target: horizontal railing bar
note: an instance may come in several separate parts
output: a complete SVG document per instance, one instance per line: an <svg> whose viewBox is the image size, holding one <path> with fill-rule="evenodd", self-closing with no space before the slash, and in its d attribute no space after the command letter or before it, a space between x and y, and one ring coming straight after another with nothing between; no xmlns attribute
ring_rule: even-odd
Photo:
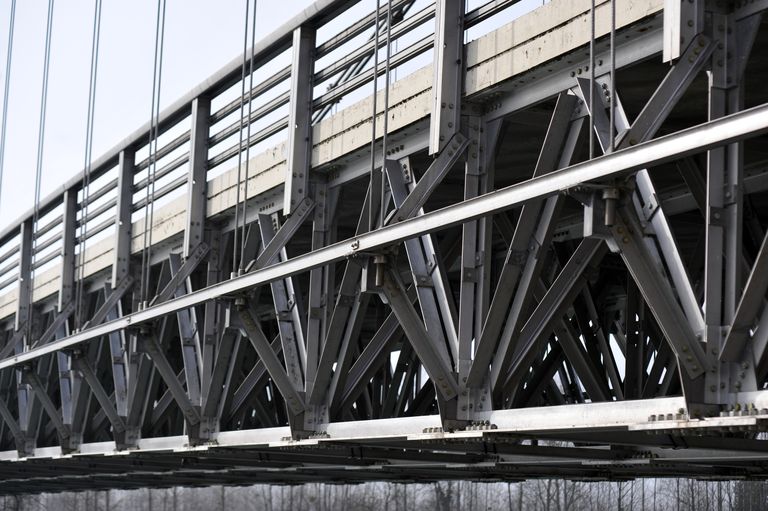
<svg viewBox="0 0 768 511"><path fill-rule="evenodd" d="M247 145L252 146L287 128L288 126L288 120L286 116L271 125L261 130L257 133L251 136L251 137ZM210 169L237 155L240 150L239 143L207 161ZM243 144L243 152L245 149L247 144Z"/></svg>
<svg viewBox="0 0 768 511"><path fill-rule="evenodd" d="M519 2L521 0L494 0L474 9L466 14L464 22L465 28L470 28L488 19L509 7Z"/></svg>
<svg viewBox="0 0 768 511"><path fill-rule="evenodd" d="M187 175L185 174L180 176L162 187L155 192L154 202L176 189L187 183ZM133 205L133 212L137 211L143 208L147 205L147 199L146 196Z"/></svg>
<svg viewBox="0 0 768 511"><path fill-rule="evenodd" d="M118 181L116 177L114 179L108 182L103 186L94 192L89 192L88 202L92 203L96 201L113 190L116 189ZM83 208L85 204L83 200L78 203L78 208Z"/></svg>
<svg viewBox="0 0 768 511"><path fill-rule="evenodd" d="M115 197L93 210L89 210L87 216L85 220L86 223L91 221L115 206L117 203L117 198ZM83 219L78 220L76 225L79 227L83 224Z"/></svg>
<svg viewBox="0 0 768 511"><path fill-rule="evenodd" d="M0 277L1 277L14 270L19 267L18 266L18 260L14 260L9 264L1 268L0 269Z"/></svg>
<svg viewBox="0 0 768 511"><path fill-rule="evenodd" d="M35 252L38 253L48 248L56 243L62 239L62 233L58 233L45 241L35 246Z"/></svg>
<svg viewBox="0 0 768 511"><path fill-rule="evenodd" d="M115 217L109 217L104 220L95 226L87 230L86 236L86 240L89 239L115 224ZM78 235L75 236L75 243L78 244L82 241L82 236Z"/></svg>
<svg viewBox="0 0 768 511"><path fill-rule="evenodd" d="M322 57L337 49L354 38L373 27L375 14L373 11L349 27L334 36L317 47L315 51L317 60ZM396 0L392 5L393 10L398 8L408 3L413 4L415 0ZM387 11L388 7L383 4L379 11L379 20L387 15ZM434 2L431 7L434 9Z"/></svg>
<svg viewBox="0 0 768 511"><path fill-rule="evenodd" d="M314 75L315 83L320 83L343 71L352 65L368 57L373 53L374 41L370 40L363 45L324 68ZM434 17L435 11L433 3L432 5L412 15L405 21L392 27L391 38L392 42L414 30ZM379 42L378 48L382 48L386 47L386 38L381 38Z"/></svg>
<svg viewBox="0 0 768 511"><path fill-rule="evenodd" d="M18 254L20 246L17 244L7 252L0 256L0 264L4 263L6 261L17 254Z"/></svg>
<svg viewBox="0 0 768 511"><path fill-rule="evenodd" d="M164 146L157 150L152 161L157 161L166 156L186 143L190 140L190 131L187 131L174 139ZM150 162L150 157L147 157L135 166L134 172L138 172L147 168Z"/></svg>
<svg viewBox="0 0 768 511"><path fill-rule="evenodd" d="M759 106L589 160L468 200L360 235L208 287L85 330L37 348L0 361L0 369L15 367L45 355L81 344L124 329L196 306L219 297L237 295L249 289L362 254L378 253L385 248L422 235L462 224L466 222L564 192L583 183L627 174L751 137L768 131L768 104Z"/></svg>
<svg viewBox="0 0 768 511"><path fill-rule="evenodd" d="M180 167L189 161L189 152L181 155L156 171L154 177L154 182L156 182ZM133 189L133 193L137 193L146 188L150 181L149 177L143 179L138 183L137 183Z"/></svg>
<svg viewBox="0 0 768 511"><path fill-rule="evenodd" d="M53 252L47 256L39 260L37 260L33 266L33 271L38 269L49 262L55 259L61 255L61 251L59 250Z"/></svg>
<svg viewBox="0 0 768 511"><path fill-rule="evenodd" d="M250 124L271 113L290 102L290 91L286 91L251 113L250 119ZM247 128L249 123L238 120L209 138L209 147L215 145L238 132L241 128L241 123L243 129Z"/></svg>
<svg viewBox="0 0 768 511"><path fill-rule="evenodd" d="M16 274L0 282L0 289L3 289L11 285L17 281L18 279L18 274Z"/></svg>
<svg viewBox="0 0 768 511"><path fill-rule="evenodd" d="M210 124L214 124L222 120L232 113L238 110L241 105L241 100L245 105L250 100L254 100L264 93L290 78L291 70L291 66L287 66L252 88L249 94L242 95L229 103L210 116Z"/></svg>
<svg viewBox="0 0 768 511"><path fill-rule="evenodd" d="M34 234L35 238L39 238L60 225L63 219L63 215L59 215L54 218L41 228L37 229Z"/></svg>
<svg viewBox="0 0 768 511"><path fill-rule="evenodd" d="M337 102L350 92L373 79L373 67L342 84L332 89L315 99L313 108L317 109L329 104ZM405 49L392 56L390 64L393 68L403 64L421 54L431 49L434 43L434 33L424 38ZM386 63L380 62L377 74L379 77L385 73Z"/></svg>

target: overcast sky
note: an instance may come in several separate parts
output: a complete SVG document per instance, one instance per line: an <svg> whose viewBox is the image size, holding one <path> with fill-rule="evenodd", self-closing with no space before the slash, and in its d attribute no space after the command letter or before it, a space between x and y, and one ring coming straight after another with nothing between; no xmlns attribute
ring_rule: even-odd
<svg viewBox="0 0 768 511"><path fill-rule="evenodd" d="M156 6L156 0L107 1L103 2L93 155L96 159L148 120L150 113ZM55 2L42 186L42 197L82 169L84 161L87 102L94 0L59 0ZM38 126L47 6L47 0L17 0L3 186L0 202L0 227L9 224L33 205ZM161 107L167 106L242 52L245 0L167 0L167 13ZM266 35L310 4L310 0L258 1L257 39ZM11 0L0 0L0 71L4 79Z"/></svg>

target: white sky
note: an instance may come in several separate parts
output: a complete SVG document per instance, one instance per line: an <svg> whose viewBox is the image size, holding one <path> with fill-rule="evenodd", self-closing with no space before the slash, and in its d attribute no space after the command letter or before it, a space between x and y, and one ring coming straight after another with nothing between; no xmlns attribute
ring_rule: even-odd
<svg viewBox="0 0 768 511"><path fill-rule="evenodd" d="M156 0L114 1L103 1L93 154L96 159L148 120L150 112L156 5ZM55 3L47 116L43 166L42 198L83 169L85 150L85 133L94 0L59 0ZM47 0L17 0L3 186L0 201L0 229L33 206L38 125L42 79ZM245 0L167 0L167 13L161 107L167 106L242 52ZM265 36L310 4L312 0L258 1L257 39ZM11 0L0 0L0 85L4 81Z"/></svg>

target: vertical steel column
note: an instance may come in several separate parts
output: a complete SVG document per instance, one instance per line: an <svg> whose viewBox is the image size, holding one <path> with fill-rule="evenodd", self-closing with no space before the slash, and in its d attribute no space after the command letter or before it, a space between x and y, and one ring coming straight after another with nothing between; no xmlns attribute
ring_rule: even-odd
<svg viewBox="0 0 768 511"><path fill-rule="evenodd" d="M61 266L61 274L59 287L58 310L60 312L72 301L75 276L75 244L76 224L77 192L73 189L64 191L63 200L62 235Z"/></svg>
<svg viewBox="0 0 768 511"><path fill-rule="evenodd" d="M459 418L471 420L475 411L482 411L490 403L488 386L471 390L467 388L466 381L471 367L473 354L472 343L478 341L482 332L483 322L489 308L490 294L491 235L492 219L485 217L478 220L466 223L462 227L461 268L461 277L458 317L458 363L459 383L461 390L458 406ZM471 140L467 155L464 183L464 199L468 200L489 192L493 189L493 171L494 150L499 131L500 121L487 126L480 117L472 116L464 119Z"/></svg>
<svg viewBox="0 0 768 511"><path fill-rule="evenodd" d="M204 97L198 97L192 102L191 113L190 150L189 165L187 183L187 221L184 235L183 258L187 258L192 250L202 242L204 237L205 221L207 205L207 179L210 100Z"/></svg>
<svg viewBox="0 0 768 511"><path fill-rule="evenodd" d="M523 206L515 228L487 315L484 320L481 334L475 344L475 356L467 378L467 386L477 388L488 375L489 364L493 366L490 380L492 388L512 355L511 342L520 321L520 316L529 305L532 286L538 279L544 260L542 251L549 247L555 221L563 202L562 197L554 196L542 201L531 201ZM572 119L577 100L575 96L563 93L558 98L533 175L537 177L568 165L572 158L583 122L581 118Z"/></svg>
<svg viewBox="0 0 768 511"><path fill-rule="evenodd" d="M644 331L645 319L645 309L643 301L636 284L630 275L627 284L627 296L624 314L626 345L624 391L625 399L639 399L645 381L645 367L644 340L646 335Z"/></svg>
<svg viewBox="0 0 768 511"><path fill-rule="evenodd" d="M332 296L333 288L330 278L333 265L317 267L311 271L309 279L308 310L306 332L307 354L305 388L307 395L311 395L313 385L315 381L322 349L321 341L326 338L326 331L328 324L328 316L327 305ZM329 233L332 207L330 203L329 190L326 183L316 183L314 187L315 203L311 245L313 251L326 245L330 242Z"/></svg>
<svg viewBox="0 0 768 511"><path fill-rule="evenodd" d="M58 302L58 312L62 314L64 308L74 300L73 292L75 280L75 239L76 229L77 193L75 189L69 189L64 192L63 201L61 267ZM72 399L73 395L73 387L81 383L74 381L76 377L72 370L71 358L68 353L58 352L56 355L59 374L59 391L61 403L61 411L64 424L71 428L73 417ZM57 339L66 337L69 331L66 324L61 324L54 333ZM80 254L81 264L85 264L85 254ZM83 321L76 311L75 321ZM78 313L85 314L84 310ZM85 217L81 220L85 223Z"/></svg>
<svg viewBox="0 0 768 511"><path fill-rule="evenodd" d="M32 247L33 225L31 218L20 224L18 292L15 320L15 331L26 329L29 321L31 304L29 303L32 283ZM34 432L29 431L30 410L32 395L31 387L23 379L22 370L16 370L17 399L19 418L19 426L28 443L34 444L34 440L30 441L30 435L34 436ZM25 334L18 337L14 350L15 354L24 353L30 341Z"/></svg>
<svg viewBox="0 0 768 511"><path fill-rule="evenodd" d="M664 0L663 19L663 61L668 62L678 59L693 38L704 30L704 0Z"/></svg>
<svg viewBox="0 0 768 511"><path fill-rule="evenodd" d="M433 103L430 124L430 137L429 154L438 154L458 131L460 122L464 58L464 24L465 0L438 0L436 4L434 56L434 74L432 91Z"/></svg>
<svg viewBox="0 0 768 511"><path fill-rule="evenodd" d="M18 289L15 322L15 330L19 330L27 325L31 312L31 304L29 303L32 287L32 258L33 226L32 219L28 219L20 224L19 259ZM30 343L29 338L25 342Z"/></svg>
<svg viewBox="0 0 768 511"><path fill-rule="evenodd" d="M295 29L293 33L293 59L291 73L290 111L289 116L287 170L285 184L283 213L287 215L306 197L309 180L310 161L311 151L311 122L312 112L315 36L315 28L304 25Z"/></svg>
<svg viewBox="0 0 768 511"><path fill-rule="evenodd" d="M112 288L116 288L120 281L129 275L129 267L131 246L132 224L131 220L132 208L133 182L135 154L132 150L127 149L120 153L118 163L117 202L115 224L116 228L114 244L114 253L115 257L112 270Z"/></svg>
<svg viewBox="0 0 768 511"><path fill-rule="evenodd" d="M112 270L111 289L116 289L122 281L130 277L130 263L132 231L133 180L134 176L135 154L132 149L126 149L119 154L118 167L117 199L115 225L114 252L114 258ZM129 365L131 356L138 357L142 355L131 354L127 339L128 334L124 332L110 334L109 339L110 352L115 390L115 397L117 413L123 417L128 417L130 413L129 407L130 371ZM116 319L122 314L122 308L119 302L115 309L107 313L107 319ZM109 297L109 290L105 293Z"/></svg>
<svg viewBox="0 0 768 511"><path fill-rule="evenodd" d="M214 367L218 360L220 347L220 340L223 330L220 325L219 301L213 300L205 303L204 308L204 318L201 337L202 349L201 388L204 393L211 383L214 371ZM206 283L207 287L220 282L222 273L220 252L221 244L221 233L217 230L213 230L209 233L208 241L211 248L208 254Z"/></svg>
<svg viewBox="0 0 768 511"><path fill-rule="evenodd" d="M706 243L704 308L706 325L706 339L708 351L718 355L724 346L724 326L732 323L741 291L742 251L742 216L743 146L739 142L723 147L718 147L707 152ZM713 36L718 42L712 61L709 77L709 119L713 120L741 110L743 95L737 70L738 46L736 42L735 26L730 16L713 14L712 24ZM707 373L707 399L717 403L727 403L731 392L741 390L745 379L731 374L732 366L727 364L715 364L718 373Z"/></svg>

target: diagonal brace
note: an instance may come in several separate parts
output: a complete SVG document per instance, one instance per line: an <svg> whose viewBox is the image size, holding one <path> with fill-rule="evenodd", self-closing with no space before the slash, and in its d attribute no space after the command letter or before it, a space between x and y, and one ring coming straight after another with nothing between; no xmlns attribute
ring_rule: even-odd
<svg viewBox="0 0 768 511"><path fill-rule="evenodd" d="M71 436L70 428L65 425L61 417L58 409L54 404L47 392L37 373L31 367L26 366L23 371L22 382L26 384L30 385L35 395L45 410L51 422L59 433L60 438L65 439Z"/></svg>
<svg viewBox="0 0 768 511"><path fill-rule="evenodd" d="M131 276L126 276L117 285L99 308L93 315L92 318L83 325L83 330L101 324L107 317L123 296L131 287L133 284L134 280Z"/></svg>
<svg viewBox="0 0 768 511"><path fill-rule="evenodd" d="M402 204L389 215L386 224L393 224L414 216L424 205L433 192L465 151L469 144L469 140L462 133L456 133L425 172L414 189L409 194Z"/></svg>
<svg viewBox="0 0 768 511"><path fill-rule="evenodd" d="M185 260L178 270L175 273L168 283L151 301L149 305L155 305L166 301L175 296L177 291L202 261L210 250L210 246L204 242L200 242Z"/></svg>
<svg viewBox="0 0 768 511"><path fill-rule="evenodd" d="M87 359L82 354L76 355L72 359L72 364L84 377L99 404L112 425L115 432L120 433L124 432L126 428L124 420L119 415L109 396L101 384Z"/></svg>
<svg viewBox="0 0 768 511"><path fill-rule="evenodd" d="M750 329L753 325L762 305L765 294L768 289L768 232L764 238L738 305L734 318L726 336L722 350L719 355L720 360L738 361L746 342L750 335Z"/></svg>
<svg viewBox="0 0 768 511"><path fill-rule="evenodd" d="M585 238L579 245L521 330L519 335L515 359L504 383L503 388L508 388L510 384L514 384L531 365L536 354L535 348L542 336L551 331L556 321L561 318L563 306L571 303L588 276L586 270L591 266L598 264L608 249L601 239Z"/></svg>
<svg viewBox="0 0 768 511"><path fill-rule="evenodd" d="M279 255L281 251L292 238L295 233L314 209L316 203L309 197L305 197L293 210L291 214L285 222L280 227L258 257L247 266L246 272L260 269L272 264L275 258Z"/></svg>
<svg viewBox="0 0 768 511"><path fill-rule="evenodd" d="M143 331L137 337L137 341L141 348L149 357L180 408L190 426L200 423L200 415L199 411L192 403L182 385L177 378L173 369L154 335L150 332Z"/></svg>
<svg viewBox="0 0 768 511"><path fill-rule="evenodd" d="M46 344L54 338L59 328L66 323L66 322L75 310L75 302L69 302L56 316L48 327L37 341L33 343L32 348Z"/></svg>
<svg viewBox="0 0 768 511"><path fill-rule="evenodd" d="M262 360L270 376L285 400L289 408L294 414L298 414L304 411L306 407L303 398L293 384L286 371L266 337L247 309L244 308L238 311L244 333L248 337L260 359Z"/></svg>
<svg viewBox="0 0 768 511"><path fill-rule="evenodd" d="M446 346L437 344L435 339L429 335L424 324L408 298L406 292L391 268L387 273L382 291L426 371L441 396L446 400L450 400L458 395L459 390L457 380L448 362L449 358Z"/></svg>

